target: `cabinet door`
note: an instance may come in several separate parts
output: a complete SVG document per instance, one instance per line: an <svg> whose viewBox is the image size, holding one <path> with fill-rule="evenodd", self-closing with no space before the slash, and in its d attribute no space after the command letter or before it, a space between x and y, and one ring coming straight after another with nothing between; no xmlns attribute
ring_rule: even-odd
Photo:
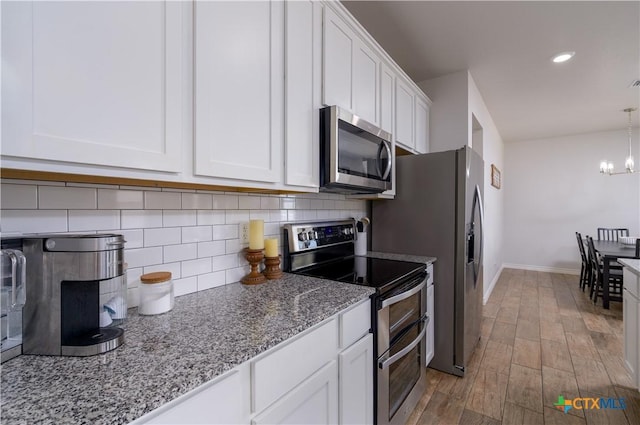
<svg viewBox="0 0 640 425"><path fill-rule="evenodd" d="M9 156L138 169L176 172L181 169L181 150L184 127L191 124L182 117L191 95L184 89L183 80L189 66L184 59L186 52L183 21L191 6L175 2L2 2L3 69L2 78L2 154Z"/></svg>
<svg viewBox="0 0 640 425"><path fill-rule="evenodd" d="M426 353L425 357L426 361L426 365L427 367L434 356L434 333L435 325L434 302L434 286L433 284L427 287L427 310L429 317L429 322L427 326L426 339Z"/></svg>
<svg viewBox="0 0 640 425"><path fill-rule="evenodd" d="M337 381L338 371L335 359L281 398L276 403L253 419L252 423L256 425L267 424L302 424L306 423L323 424L338 424L338 385Z"/></svg>
<svg viewBox="0 0 640 425"><path fill-rule="evenodd" d="M395 91L395 130L394 135L396 143L407 149L412 150L415 148L414 137L414 106L413 91L400 78L396 78Z"/></svg>
<svg viewBox="0 0 640 425"><path fill-rule="evenodd" d="M281 178L283 127L284 73L284 4L279 1L229 2L195 2L195 25L194 39L195 47L195 157L195 174L199 175L266 182L278 182Z"/></svg>
<svg viewBox="0 0 640 425"><path fill-rule="evenodd" d="M427 153L429 149L428 143L429 137L429 107L426 101L423 100L420 96L416 95L415 98L415 148L418 153Z"/></svg>
<svg viewBox="0 0 640 425"><path fill-rule="evenodd" d="M625 366L630 373L632 377L633 382L637 384L638 380L638 354L639 343L638 339L640 336L638 328L639 326L638 322L639 318L638 305L638 300L632 296L628 289L624 287L623 294L623 319L624 359Z"/></svg>
<svg viewBox="0 0 640 425"><path fill-rule="evenodd" d="M393 134L394 88L394 73L389 66L382 62L381 61L380 68L380 102L379 100L380 110L379 115L380 127L384 130Z"/></svg>
<svg viewBox="0 0 640 425"><path fill-rule="evenodd" d="M249 373L246 367L241 366L173 401L134 422L136 424L142 423L155 424L228 424L247 423L249 415L248 409L249 401L248 387Z"/></svg>
<svg viewBox="0 0 640 425"><path fill-rule="evenodd" d="M285 184L290 185L318 188L319 184L319 117L321 82L322 18L322 5L316 1L308 0L285 3L285 32L286 36L285 73L286 77L285 88Z"/></svg>
<svg viewBox="0 0 640 425"><path fill-rule="evenodd" d="M340 17L328 7L324 8L323 77L323 103L328 106L337 105L352 111L353 107L352 100L352 59L355 47L354 43L355 35Z"/></svg>
<svg viewBox="0 0 640 425"><path fill-rule="evenodd" d="M368 334L350 347L343 351L339 356L340 367L339 371L340 411L340 424L373 424L373 338L372 334Z"/></svg>
<svg viewBox="0 0 640 425"><path fill-rule="evenodd" d="M353 60L353 80L352 84L353 98L353 110L355 114L367 121L376 125L379 125L378 112L378 102L379 98L378 85L379 67L380 61L376 54L360 40L356 39Z"/></svg>

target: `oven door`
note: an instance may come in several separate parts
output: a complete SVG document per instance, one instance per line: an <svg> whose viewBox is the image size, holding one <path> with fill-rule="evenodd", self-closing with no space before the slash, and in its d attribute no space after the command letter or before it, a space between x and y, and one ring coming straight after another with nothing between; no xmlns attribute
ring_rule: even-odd
<svg viewBox="0 0 640 425"><path fill-rule="evenodd" d="M424 367L426 350L425 335L429 318L426 312L425 294L427 279L423 276L406 284L379 301L378 319L377 400L377 424L404 424L426 388L426 372Z"/></svg>

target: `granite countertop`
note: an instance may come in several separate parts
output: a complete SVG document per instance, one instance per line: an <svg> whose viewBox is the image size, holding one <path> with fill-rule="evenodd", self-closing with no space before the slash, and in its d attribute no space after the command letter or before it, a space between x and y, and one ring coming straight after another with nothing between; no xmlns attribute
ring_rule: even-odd
<svg viewBox="0 0 640 425"><path fill-rule="evenodd" d="M136 309L130 309L126 325L124 346L108 353L91 357L65 357L22 355L3 364L1 378L2 404L0 414L3 423L65 423L120 424L128 423L305 330L359 301L367 298L375 291L371 288L285 273L282 279L255 286L232 284L176 298L174 310L155 316L139 316Z"/></svg>
<svg viewBox="0 0 640 425"><path fill-rule="evenodd" d="M369 251L367 254L368 257L394 260L414 262L420 263L431 264L436 261L436 257L430 257L409 255L401 254L389 253Z"/></svg>
<svg viewBox="0 0 640 425"><path fill-rule="evenodd" d="M621 259L623 258L616 260L621 264L622 264L626 267L632 272L639 276L640 276L640 259Z"/></svg>

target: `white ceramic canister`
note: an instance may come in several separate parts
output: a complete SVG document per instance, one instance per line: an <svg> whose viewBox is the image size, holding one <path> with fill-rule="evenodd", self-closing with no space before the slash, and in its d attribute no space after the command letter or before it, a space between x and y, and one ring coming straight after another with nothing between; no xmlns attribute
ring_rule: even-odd
<svg viewBox="0 0 640 425"><path fill-rule="evenodd" d="M174 305L174 290L171 272L154 272L145 274L140 277L140 301L138 309L139 314L144 315L152 315L164 313L171 310Z"/></svg>

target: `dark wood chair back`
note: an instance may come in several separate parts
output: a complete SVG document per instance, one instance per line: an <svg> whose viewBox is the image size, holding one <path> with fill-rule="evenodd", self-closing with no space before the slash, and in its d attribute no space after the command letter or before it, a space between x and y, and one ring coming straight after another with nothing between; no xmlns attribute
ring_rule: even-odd
<svg viewBox="0 0 640 425"><path fill-rule="evenodd" d="M583 262L584 264L588 264L589 262L587 255L585 251L584 243L583 243L581 234L579 232L575 232L579 249L580 254Z"/></svg>
<svg viewBox="0 0 640 425"><path fill-rule="evenodd" d="M625 228L598 228L598 240L613 241L618 241L620 236L629 236L629 229Z"/></svg>
<svg viewBox="0 0 640 425"><path fill-rule="evenodd" d="M635 248L635 256L636 258L640 258L640 238L638 238L636 239Z"/></svg>

